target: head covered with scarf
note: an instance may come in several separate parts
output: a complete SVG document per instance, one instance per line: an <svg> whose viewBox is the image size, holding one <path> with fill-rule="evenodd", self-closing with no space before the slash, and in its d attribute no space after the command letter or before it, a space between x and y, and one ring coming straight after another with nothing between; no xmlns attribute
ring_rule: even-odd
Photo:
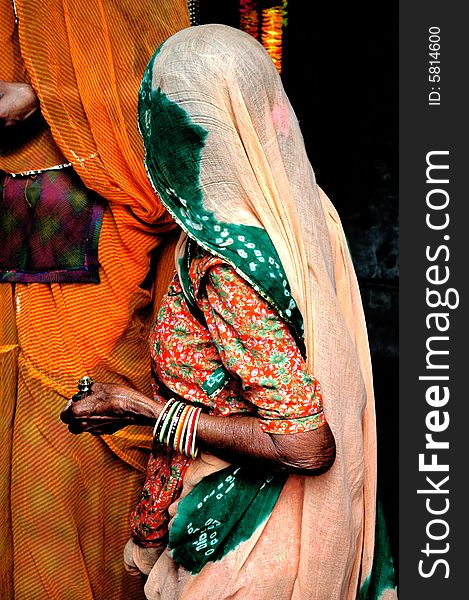
<svg viewBox="0 0 469 600"><path fill-rule="evenodd" d="M333 468L323 476L302 478L301 485L301 533L298 568L294 576L293 598L351 599L368 587L373 559L375 523L376 473L375 419L371 367L364 317L358 287L342 227L334 207L317 185L296 117L271 59L258 42L245 33L222 25L206 25L177 32L159 48L146 70L140 93L139 124L145 146L147 174L164 205L184 230L176 254L177 266L187 300L191 301L190 283L186 277L188 249L194 242L229 262L282 316L306 358L309 370L321 381L326 416L336 439L337 457ZM269 556L255 567L269 570Z"/></svg>

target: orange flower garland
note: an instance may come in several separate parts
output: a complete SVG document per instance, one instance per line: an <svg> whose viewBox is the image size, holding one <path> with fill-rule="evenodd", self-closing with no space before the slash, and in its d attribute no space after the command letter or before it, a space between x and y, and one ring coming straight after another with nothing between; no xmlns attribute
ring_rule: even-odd
<svg viewBox="0 0 469 600"><path fill-rule="evenodd" d="M281 73L282 67L282 29L286 24L286 14L287 0L275 2L268 2L269 6L260 10L257 5L257 0L240 0L240 28L250 34L256 39L259 39L259 13L261 13L261 35L260 40L270 55L279 73Z"/></svg>
<svg viewBox="0 0 469 600"><path fill-rule="evenodd" d="M244 31L248 33L256 39L259 39L259 19L257 5L257 0L240 0L240 28Z"/></svg>

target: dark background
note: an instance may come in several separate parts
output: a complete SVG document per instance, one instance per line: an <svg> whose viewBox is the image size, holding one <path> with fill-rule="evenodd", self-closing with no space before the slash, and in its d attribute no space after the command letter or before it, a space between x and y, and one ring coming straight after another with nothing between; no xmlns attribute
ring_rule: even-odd
<svg viewBox="0 0 469 600"><path fill-rule="evenodd" d="M330 2L315 3L304 0L290 0L287 7L288 23L283 32L283 80L286 91L299 119L307 150L319 184L332 200L342 219L359 280L368 326L374 373L378 434L378 465L379 487L397 570L398 450L398 345L397 323L398 301L398 132L398 23L397 6L388 6L367 1L347 5ZM239 2L235 0L200 0L199 23L223 23L239 28Z"/></svg>

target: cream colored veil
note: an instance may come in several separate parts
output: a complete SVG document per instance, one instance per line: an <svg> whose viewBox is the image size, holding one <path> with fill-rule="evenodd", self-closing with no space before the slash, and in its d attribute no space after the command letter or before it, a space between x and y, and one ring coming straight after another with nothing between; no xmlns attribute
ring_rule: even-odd
<svg viewBox="0 0 469 600"><path fill-rule="evenodd" d="M181 273L188 238L226 259L275 307L288 324L301 347L302 327L308 367L322 384L325 414L336 439L337 457L331 471L319 477L305 477L302 486L303 501L301 550L293 598L340 600L357 598L357 592L369 579L373 558L376 498L376 444L374 403L371 367L365 322L358 286L340 221L330 201L317 185L296 118L271 59L258 42L243 32L221 25L205 25L180 31L163 44L147 71L142 87L139 110L140 126L146 149L146 164L149 177L165 205L184 230L177 256ZM285 528L290 516L285 513Z"/></svg>

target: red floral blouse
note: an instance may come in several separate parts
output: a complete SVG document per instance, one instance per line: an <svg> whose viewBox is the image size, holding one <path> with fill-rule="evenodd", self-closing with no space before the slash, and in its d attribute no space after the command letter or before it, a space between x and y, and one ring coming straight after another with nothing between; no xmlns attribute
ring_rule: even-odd
<svg viewBox="0 0 469 600"><path fill-rule="evenodd" d="M192 403L205 406L208 414L224 416L243 413L257 415L260 427L266 432L274 434L293 434L315 429L326 424L322 408L320 385L316 378L307 373L305 363L288 328L266 301L227 264L221 259L201 251L192 261L189 274L200 314L198 318L190 311L177 275L173 279L164 298L149 340L152 364L159 381L154 383L154 396L162 402L166 402L160 395L164 388ZM162 446L149 460L147 476L140 503L131 515L132 535L142 546L160 545L167 533L167 508L179 495L184 472L191 460Z"/></svg>

